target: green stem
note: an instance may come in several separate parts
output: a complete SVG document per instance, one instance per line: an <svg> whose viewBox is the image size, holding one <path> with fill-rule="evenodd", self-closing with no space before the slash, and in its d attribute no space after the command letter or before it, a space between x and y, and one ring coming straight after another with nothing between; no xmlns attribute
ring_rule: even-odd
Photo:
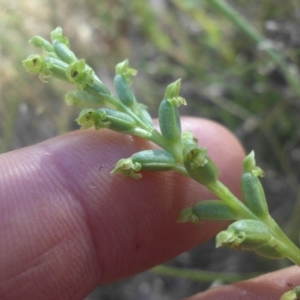
<svg viewBox="0 0 300 300"><path fill-rule="evenodd" d="M184 166L182 164L178 164L174 169L175 170L183 175L190 177L189 176L189 175L186 170Z"/></svg>
<svg viewBox="0 0 300 300"><path fill-rule="evenodd" d="M268 215L266 218L262 219L259 218L254 214L241 202L230 192L230 190L219 181L206 187L211 191L217 196L225 203L239 213L240 217L244 219L255 219L260 221L267 225L271 232L273 237L270 246L275 247L277 251L284 255L300 267L300 250L285 234L276 223L271 216Z"/></svg>
<svg viewBox="0 0 300 300"><path fill-rule="evenodd" d="M273 238L268 244L286 257L297 265L300 266L300 251L291 241L288 243L283 243L281 240ZM294 248L296 249L291 249Z"/></svg>
<svg viewBox="0 0 300 300"><path fill-rule="evenodd" d="M264 223L268 226L271 231L274 238L269 244L273 247L279 252L283 254L297 265L300 266L300 250L285 234L270 215L264 220Z"/></svg>
<svg viewBox="0 0 300 300"><path fill-rule="evenodd" d="M201 271L197 270L182 268L177 268L160 265L151 269L151 271L157 274L170 276L175 277L181 277L187 278L193 280L204 282L211 282L215 280L220 280L224 283L232 283L240 280L244 280L252 278L261 275L260 273L238 274L227 274L229 273L224 274L216 272Z"/></svg>
<svg viewBox="0 0 300 300"><path fill-rule="evenodd" d="M106 100L105 98L106 94L101 94L98 90L96 86L88 86L84 89L96 97L101 97L105 100L114 106L115 108L116 109L128 114L129 115L136 121L138 127L148 132L148 134L144 135L141 130L141 135L137 134L135 135L138 135L148 140L150 135L151 137L151 133L149 130L149 125L146 124L133 112L134 111L122 103L119 99L115 98L112 94L107 94L107 97L110 99Z"/></svg>
<svg viewBox="0 0 300 300"><path fill-rule="evenodd" d="M207 4L208 4L214 7L225 16L242 31L245 33L256 42L258 46L267 53L272 60L279 66L289 84L294 91L296 95L300 98L300 82L299 75L294 73L290 65L286 61L281 53L273 47L271 43L248 21L237 11L231 6L222 0L206 0Z"/></svg>
<svg viewBox="0 0 300 300"><path fill-rule="evenodd" d="M182 149L181 144L179 145L175 145L166 140L157 130L153 129L151 136L149 139L150 140L162 148L168 151L173 154L175 158L178 162L182 164L183 160L182 153Z"/></svg>
<svg viewBox="0 0 300 300"><path fill-rule="evenodd" d="M238 198L234 196L230 190L222 183L218 180L216 182L206 187L211 191L217 196L226 204L233 209L238 213L241 219L254 219L258 220L258 217L249 210Z"/></svg>

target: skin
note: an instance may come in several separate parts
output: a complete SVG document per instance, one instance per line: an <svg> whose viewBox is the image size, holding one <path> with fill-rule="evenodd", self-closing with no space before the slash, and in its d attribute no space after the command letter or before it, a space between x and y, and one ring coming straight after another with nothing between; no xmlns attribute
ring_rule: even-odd
<svg viewBox="0 0 300 300"><path fill-rule="evenodd" d="M105 130L74 131L36 145L4 154L0 156L0 246L0 300L26 299L68 299L81 300L100 284L107 284L138 273L172 258L181 253L214 237L227 224L219 222L205 222L201 228L189 223L183 224L176 223L177 217L182 209L201 199L208 199L213 196L194 181L174 172L145 172L141 180L128 179L118 175L113 176L109 174L118 159L131 156L134 152L154 147L146 141ZM183 130L192 130L199 140L201 146L207 147L210 155L220 169L220 178L235 194L240 195L239 180L244 152L242 147L232 134L224 128L210 121L198 119L184 118ZM193 296L189 300L208 299L254 299L278 299L282 293L300 284L300 272L298 267L293 267L251 280L213 289L201 294Z"/></svg>

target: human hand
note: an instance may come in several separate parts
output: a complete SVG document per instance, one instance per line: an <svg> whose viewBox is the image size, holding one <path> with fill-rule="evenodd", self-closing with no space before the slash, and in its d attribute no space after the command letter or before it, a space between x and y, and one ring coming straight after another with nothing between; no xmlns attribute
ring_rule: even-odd
<svg viewBox="0 0 300 300"><path fill-rule="evenodd" d="M109 174L117 160L150 146L147 141L104 130L99 131L89 130L70 133L44 142L37 145L0 155L0 246L0 298L4 300L13 299L68 299L81 300L86 296L99 284L106 284L137 273L170 259L178 254L211 238L224 227L226 223L216 222L205 222L200 228L191 223L181 224L176 223L180 211L194 201L210 198L210 194L205 188L201 189L197 183L174 172L144 172L142 180L133 180ZM244 153L241 146L226 129L209 121L189 118L185 118L183 124L184 130L191 130L198 137L201 144L209 149L209 153L220 169L220 178L234 193L239 194L239 180ZM277 299L285 291L291 288L286 283L300 284L300 269L295 267L232 286L215 289L189 299L238 299L241 295L259 299Z"/></svg>

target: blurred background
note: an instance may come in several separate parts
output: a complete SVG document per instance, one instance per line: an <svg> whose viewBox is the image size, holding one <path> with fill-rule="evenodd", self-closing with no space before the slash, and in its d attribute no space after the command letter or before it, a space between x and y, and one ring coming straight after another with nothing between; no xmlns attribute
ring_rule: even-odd
<svg viewBox="0 0 300 300"><path fill-rule="evenodd" d="M37 143L52 137L79 128L74 121L81 109L67 106L63 100L64 94L74 87L52 79L46 84L42 83L37 76L27 73L20 62L32 53L40 52L27 42L34 35L40 35L48 39L50 32L58 26L62 27L65 35L69 37L72 49L79 58L84 58L94 69L102 81L113 91L115 64L128 58L132 67L138 70L133 86L137 99L147 105L153 117L157 117L157 110L167 84L182 77L181 95L188 101L188 106L182 109L182 114L209 118L223 124L236 134L248 152L255 149L257 162L267 172L263 182L273 217L298 244L299 238L300 191L299 187L300 151L300 129L299 125L300 105L300 83L299 75L300 53L300 2L296 0L263 0L257 1L231 0L226 2L248 21L240 24L233 20L209 0L151 0L147 1L133 0L94 0L86 1L54 0L8 1L0 0L0 56L0 149L2 153ZM180 277L174 278L146 272L131 278L107 286L99 287L85 300L108 299L179 299L204 290L216 282L198 282ZM233 273L264 272L284 267L286 262L269 261L246 252L239 253L226 249L214 251L214 241L182 254L166 265L172 266ZM262 36L257 36L251 32L252 25Z"/></svg>

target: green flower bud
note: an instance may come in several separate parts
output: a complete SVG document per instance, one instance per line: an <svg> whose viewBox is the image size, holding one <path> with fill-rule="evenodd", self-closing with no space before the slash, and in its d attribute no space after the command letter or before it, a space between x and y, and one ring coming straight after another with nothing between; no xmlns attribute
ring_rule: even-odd
<svg viewBox="0 0 300 300"><path fill-rule="evenodd" d="M179 94L181 86L181 79L179 79L174 82L168 85L166 89L164 98L167 99L173 99L173 101L177 101L177 106L184 105L186 105L185 99L179 96Z"/></svg>
<svg viewBox="0 0 300 300"><path fill-rule="evenodd" d="M40 78L43 82L47 82L47 80L46 79L52 76L59 79L66 81L68 81L68 79L66 75L67 64L57 59L52 57L48 57L44 58L42 56L36 55L32 55L22 62L24 66L28 72L37 74L38 73L40 74Z"/></svg>
<svg viewBox="0 0 300 300"><path fill-rule="evenodd" d="M181 137L181 126L179 113L178 108L181 104L186 104L185 100L179 96L180 86L180 79L168 85L166 89L165 96L160 105L158 115L159 113L159 120L160 130L164 138L175 143L179 142Z"/></svg>
<svg viewBox="0 0 300 300"><path fill-rule="evenodd" d="M141 168L142 170L151 171L165 171L174 169L176 165L176 161L174 157L170 152L163 150L146 150L135 153L132 157L133 162L137 162L141 164Z"/></svg>
<svg viewBox="0 0 300 300"><path fill-rule="evenodd" d="M121 74L117 74L114 79L114 85L119 98L126 106L131 107L135 104L136 104L136 100L134 95L131 89L129 84L126 80L124 76Z"/></svg>
<svg viewBox="0 0 300 300"><path fill-rule="evenodd" d="M175 142L175 143L179 141L181 136L181 126L179 113L178 108L176 105L171 104L169 100L165 99L163 99L159 107L159 122L160 130L165 139L169 141Z"/></svg>
<svg viewBox="0 0 300 300"><path fill-rule="evenodd" d="M109 124L109 128L115 131L122 132L126 133L131 131L137 127L136 123L134 119L130 116L125 113L115 110L107 108L103 108L98 110L98 112L103 123Z"/></svg>
<svg viewBox="0 0 300 300"><path fill-rule="evenodd" d="M292 290L285 293L281 296L280 300L299 300L300 298L300 286L298 286L296 287Z"/></svg>
<svg viewBox="0 0 300 300"><path fill-rule="evenodd" d="M153 127L153 121L151 116L148 111L146 106L142 105L140 105L138 115L141 120L146 124L151 127Z"/></svg>
<svg viewBox="0 0 300 300"><path fill-rule="evenodd" d="M267 244L265 245L264 245L255 249L254 252L259 255L270 259L282 259L286 257L275 249L277 248L272 247Z"/></svg>
<svg viewBox="0 0 300 300"><path fill-rule="evenodd" d="M122 159L118 161L115 167L111 172L115 174L118 173L122 173L126 177L132 177L138 179L143 176L138 172L143 170L146 171L165 171L174 169L176 165L176 161L172 154L164 150L145 150L136 153L131 157L126 159Z"/></svg>
<svg viewBox="0 0 300 300"><path fill-rule="evenodd" d="M52 31L50 35L51 37L51 41L54 42L54 40L57 40L64 44L68 47L70 47L70 45L69 41L67 37L63 35L63 31L61 27L57 27L56 29Z"/></svg>
<svg viewBox="0 0 300 300"><path fill-rule="evenodd" d="M216 247L226 246L232 248L239 250L253 250L266 244L271 240L272 236L267 226L263 223L259 221L250 219L240 220L233 223L229 226L227 230L220 232L216 237Z"/></svg>
<svg viewBox="0 0 300 300"><path fill-rule="evenodd" d="M245 158L243 161L243 166L244 172L251 172L256 166L255 155L254 151L251 151Z"/></svg>
<svg viewBox="0 0 300 300"><path fill-rule="evenodd" d="M41 48L46 52L50 53L55 51L54 50L53 47L50 42L49 42L45 39L43 37L36 35L38 36L34 36L31 40L30 38L29 43L30 43L36 47Z"/></svg>
<svg viewBox="0 0 300 300"><path fill-rule="evenodd" d="M231 208L219 200L207 200L196 203L194 206L186 208L182 211L179 217L178 222L185 222L190 221L194 223L199 223L199 220L235 220L237 217L237 213Z"/></svg>
<svg viewBox="0 0 300 300"><path fill-rule="evenodd" d="M256 215L261 218L267 217L268 213L268 205L265 196L263 188L259 180L256 176L249 172L242 174L241 182L241 186L246 206Z"/></svg>
<svg viewBox="0 0 300 300"><path fill-rule="evenodd" d="M68 65L64 62L58 59L50 57L46 57L45 60L45 61L47 65L46 67L48 71L50 71L52 77L54 77L61 80L69 82L69 80L66 74L66 72Z"/></svg>
<svg viewBox="0 0 300 300"><path fill-rule="evenodd" d="M117 64L116 67L116 75L118 74L123 75L125 79L128 82L129 86L132 82L132 76L134 76L137 74L137 70L129 67L129 63L128 59L127 59L122 62Z"/></svg>
<svg viewBox="0 0 300 300"><path fill-rule="evenodd" d="M68 64L70 64L77 61L78 60L75 55L65 44L60 42L59 40L55 39L53 42L53 47L56 54L61 60Z"/></svg>
<svg viewBox="0 0 300 300"><path fill-rule="evenodd" d="M215 183L218 177L218 170L216 166L213 162L207 155L207 150L198 146L195 142L188 143L182 142L184 143L183 150L183 159L184 165L187 171L191 177L202 184L206 186Z"/></svg>
<svg viewBox="0 0 300 300"><path fill-rule="evenodd" d="M91 127L95 127L95 129L108 128L115 131L122 132L129 132L135 130L136 124L133 118L126 114L118 111L107 108L102 108L98 110L94 109L84 109L76 120L81 127L81 129L86 129Z"/></svg>
<svg viewBox="0 0 300 300"><path fill-rule="evenodd" d="M264 176L264 172L260 167L256 166L255 155L254 151L251 151L245 158L243 162L243 168L245 173L251 173L257 177L259 176L262 177Z"/></svg>

